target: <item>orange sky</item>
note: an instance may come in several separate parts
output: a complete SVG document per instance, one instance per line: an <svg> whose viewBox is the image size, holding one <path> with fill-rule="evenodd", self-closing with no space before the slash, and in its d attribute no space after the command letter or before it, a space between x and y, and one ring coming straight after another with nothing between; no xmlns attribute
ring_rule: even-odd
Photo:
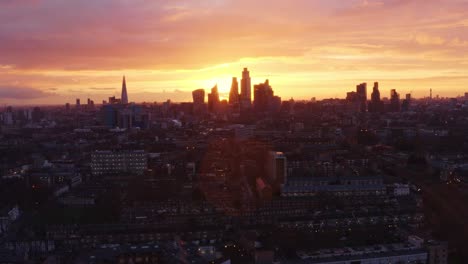
<svg viewBox="0 0 468 264"><path fill-rule="evenodd" d="M427 96L430 88L442 96L458 96L468 90L468 0L383 0L379 1L363 0L293 0L289 1L215 0L182 1L170 0L88 0L72 1L50 0L0 0L0 104L63 103L90 97L98 102L119 92L122 75L126 75L130 101L191 101L190 91L199 88L209 89L217 83L222 93L227 93L233 76L240 77L243 67L249 67L255 85L268 77L275 93L285 99L292 98L299 99L342 97L358 83L379 81L382 95L387 97L391 88L403 94L411 92L417 97Z"/></svg>

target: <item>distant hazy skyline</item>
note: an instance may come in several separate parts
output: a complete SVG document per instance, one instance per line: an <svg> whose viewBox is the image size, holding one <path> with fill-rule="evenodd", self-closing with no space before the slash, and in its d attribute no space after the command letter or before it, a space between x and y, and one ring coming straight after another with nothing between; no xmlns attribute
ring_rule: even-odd
<svg viewBox="0 0 468 264"><path fill-rule="evenodd" d="M191 91L198 88L209 89L217 83L222 95L227 96L233 76L240 78L242 69L247 66L251 73L253 85L269 78L274 91L284 99L301 99L338 97L342 98L359 83L379 81L382 97L388 97L391 89L396 89L402 95L411 92L416 97L428 96L431 87L434 95L457 96L468 90L468 0L383 0L379 1L351 0L344 1L332 0L250 1L244 0L205 0L193 1L161 0L156 1L138 0L0 0L0 104L45 104L74 103L74 98L80 97L83 103L88 96L97 103L110 96L120 96L121 77L126 74L129 101L162 101L166 99L177 101L191 101Z"/></svg>

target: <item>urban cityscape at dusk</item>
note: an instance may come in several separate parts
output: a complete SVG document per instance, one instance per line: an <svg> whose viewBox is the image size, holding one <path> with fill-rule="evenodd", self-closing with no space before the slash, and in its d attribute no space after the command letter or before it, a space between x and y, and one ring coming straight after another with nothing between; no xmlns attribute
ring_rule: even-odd
<svg viewBox="0 0 468 264"><path fill-rule="evenodd" d="M140 263L213 264L468 264L468 57L468 2L460 0L349 0L237 1L225 0L179 1L111 0L0 0L0 264L136 264Z"/></svg>

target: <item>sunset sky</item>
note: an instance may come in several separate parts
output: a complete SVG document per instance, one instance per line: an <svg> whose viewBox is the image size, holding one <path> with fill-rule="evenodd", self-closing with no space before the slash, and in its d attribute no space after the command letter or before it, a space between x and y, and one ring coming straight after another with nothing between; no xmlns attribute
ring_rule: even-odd
<svg viewBox="0 0 468 264"><path fill-rule="evenodd" d="M89 97L98 102L112 95L119 95L122 75L126 75L130 101L191 101L191 90L199 88L209 89L217 83L222 93L227 93L233 76L240 78L243 67L249 67L254 84L269 79L274 91L284 99L300 99L342 97L359 83L379 81L382 96L388 96L391 88L403 94L411 92L416 97L428 96L430 88L440 96L456 96L468 91L468 1L456 0L366 0L292 0L286 1L264 0L198 0L188 1L166 0L0 0L0 104L59 104Z"/></svg>

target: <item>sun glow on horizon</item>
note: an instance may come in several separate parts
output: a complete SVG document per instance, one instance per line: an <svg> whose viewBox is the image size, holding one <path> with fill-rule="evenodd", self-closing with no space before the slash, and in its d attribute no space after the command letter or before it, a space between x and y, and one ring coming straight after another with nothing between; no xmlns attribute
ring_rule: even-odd
<svg viewBox="0 0 468 264"><path fill-rule="evenodd" d="M412 91L415 98L427 96L429 89L442 96L455 96L464 94L468 86L467 64L468 30L466 15L468 4L453 0L444 1L443 7L434 0L420 1L395 1L383 0L376 4L369 1L351 0L346 2L297 0L292 5L281 1L225 1L184 3L182 9L173 1L152 2L144 1L138 5L124 0L102 1L85 0L65 4L50 0L36 1L0 1L0 16L2 43L0 50L0 104L31 103L54 103L73 102L75 98L92 97L96 102L118 93L122 75L126 75L130 99L136 102L170 100L177 101L190 101L192 90L202 88L208 93L217 83L221 98L227 99L233 76L240 82L242 69L246 66L250 71L252 87L269 79L275 93L284 99L293 97L299 99L343 97L359 83L379 81L384 95L394 88L402 94ZM87 20L70 19L70 14L87 14ZM55 16L48 15L51 8L58 10ZM119 19L123 16L135 18L131 20ZM35 13L30 12L33 5Z"/></svg>

